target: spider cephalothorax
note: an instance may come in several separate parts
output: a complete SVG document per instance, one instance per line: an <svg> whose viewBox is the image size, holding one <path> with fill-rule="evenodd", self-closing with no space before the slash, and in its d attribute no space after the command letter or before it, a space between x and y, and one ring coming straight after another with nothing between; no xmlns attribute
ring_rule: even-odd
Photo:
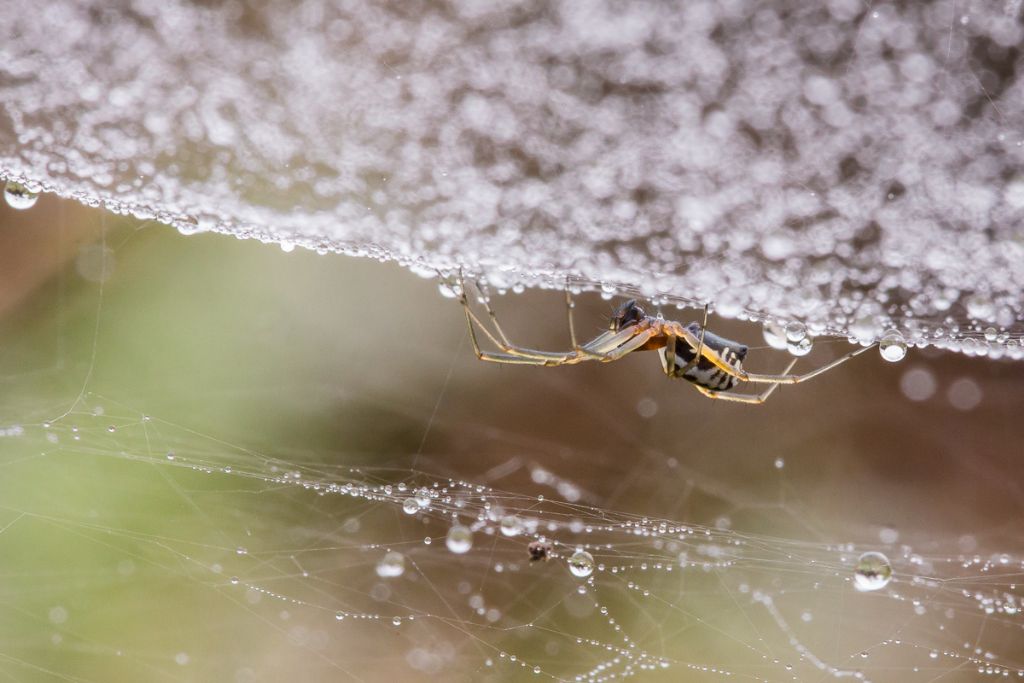
<svg viewBox="0 0 1024 683"><path fill-rule="evenodd" d="M619 306L611 316L609 328L612 332L617 332L641 321L646 317L646 313L637 303L635 299L630 299Z"/></svg>

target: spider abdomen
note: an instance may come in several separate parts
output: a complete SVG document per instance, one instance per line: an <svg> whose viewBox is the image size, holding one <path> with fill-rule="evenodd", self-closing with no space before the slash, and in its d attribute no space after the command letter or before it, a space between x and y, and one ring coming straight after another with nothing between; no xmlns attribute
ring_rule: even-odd
<svg viewBox="0 0 1024 683"><path fill-rule="evenodd" d="M696 355L696 350L682 340L677 340L674 365L670 373L674 377L681 378L695 384L714 391L728 391L735 387L738 382L737 378L724 371L705 357L701 357L696 363L692 363ZM742 371L742 363L746 356L748 349L747 345L704 331L703 345L716 352L726 364L738 371ZM701 329L697 323L692 323L686 327L696 338L701 339ZM668 372L668 349L664 347L661 351L662 362Z"/></svg>

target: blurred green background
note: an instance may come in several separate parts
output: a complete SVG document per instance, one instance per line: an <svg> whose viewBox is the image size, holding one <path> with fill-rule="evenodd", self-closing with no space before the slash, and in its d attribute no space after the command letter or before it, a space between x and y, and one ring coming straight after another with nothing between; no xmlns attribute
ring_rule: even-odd
<svg viewBox="0 0 1024 683"><path fill-rule="evenodd" d="M800 573L805 561L791 558L776 575L760 566L748 571L779 595L804 595L786 608L818 656L845 664L897 631L913 645L856 664L875 680L909 680L917 659L953 680L971 680L973 664L927 661L930 647L964 651L964 632L939 627L941 609L951 603L972 640L1011 662L1024 650L1019 625L998 624L978 634L970 606L928 593L929 614L904 621L905 601L890 596L855 603L835 543L880 546L880 531L899 531L890 553L931 557L937 577L961 554L1023 553L1021 365L913 349L903 363L885 363L873 351L803 386L782 388L762 408L714 402L664 377L653 353L611 364L550 369L490 365L474 359L459 303L439 296L437 284L386 264L207 235L193 236L44 197L28 212L0 208L0 530L0 675L15 681L203 681L509 679L534 675L502 660L501 649L570 679L609 655L575 643L575 633L607 638L607 627L561 566L522 563L525 544L493 538L488 551L454 555L442 550L448 523L441 514L410 518L390 503L339 496L276 481L287 472L313 484L417 482L426 477L471 481L528 497L565 498L605 510L734 530L744 537L792 539L835 566ZM735 588L752 580L741 566L676 585L670 574L650 579L658 602L636 603L627 590L606 597L639 645L679 662L717 663L744 679L786 680L820 675L763 610L739 605ZM515 340L553 350L567 346L563 300L556 292L530 292L494 298L506 330ZM576 318L583 337L604 329L612 303L584 294ZM373 569L385 547L402 549L413 566L399 581L381 582ZM713 331L762 346L758 325L712 319ZM746 365L766 372L782 370L787 358L767 348L754 348ZM717 680L719 675L681 666L645 675L666 680ZM849 349L823 340L799 368L811 368ZM477 593L501 614L493 623L469 605ZM334 620L337 611L381 614L381 620ZM393 627L389 615L412 613L436 616ZM926 400L910 400L925 375L935 386ZM615 553L628 555L632 538L611 533ZM573 508L567 515L593 521L602 515ZM495 563L521 567L519 574L495 574ZM695 312L672 310L665 314L689 320ZM637 545L632 562L654 549Z"/></svg>

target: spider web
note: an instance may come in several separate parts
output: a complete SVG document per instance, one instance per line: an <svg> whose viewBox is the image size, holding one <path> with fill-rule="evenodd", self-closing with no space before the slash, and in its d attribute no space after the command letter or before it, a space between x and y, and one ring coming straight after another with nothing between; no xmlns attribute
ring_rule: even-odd
<svg viewBox="0 0 1024 683"><path fill-rule="evenodd" d="M858 0L747 2L505 2L396 2L212 3L98 0L91 2L12 3L2 16L0 176L86 203L175 225L184 232L215 231L292 246L390 259L428 276L462 266L501 289L561 286L567 276L584 286L716 305L721 315L803 321L822 330L874 341L893 328L907 340L982 355L1020 340L1024 192L1020 54L1022 24L1019 0L869 3Z"/></svg>
<svg viewBox="0 0 1024 683"><path fill-rule="evenodd" d="M203 240L107 221L100 269L81 257L7 321L2 338L0 571L6 589L0 671L15 680L534 680L819 680L836 677L878 681L974 680L982 675L1023 677L1019 438L1020 373L1011 365L916 353L896 366L869 354L805 386L781 389L763 409L719 405L662 376L651 357L557 370L497 367L477 362L469 351L460 306L395 270L212 239ZM549 349L565 343L563 300L542 294L494 298L508 333ZM858 593L853 584L859 556L872 549L888 556L894 579L880 590ZM579 313L583 331L600 324L606 303L583 295ZM713 327L749 340L758 327L713 319ZM576 576L571 559L581 548L594 558L590 575ZM773 350L754 344L750 364L780 363ZM549 560L530 562L527 547L533 540L550 544ZM820 342L806 362L824 362L831 351Z"/></svg>

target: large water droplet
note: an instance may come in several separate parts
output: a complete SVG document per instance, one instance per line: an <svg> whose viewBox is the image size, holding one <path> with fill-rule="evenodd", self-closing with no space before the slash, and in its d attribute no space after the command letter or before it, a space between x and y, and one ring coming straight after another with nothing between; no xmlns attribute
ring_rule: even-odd
<svg viewBox="0 0 1024 683"><path fill-rule="evenodd" d="M813 341L811 337L805 336L798 341L791 341L787 342L787 349L791 355L799 357L805 356L810 353L813 347Z"/></svg>
<svg viewBox="0 0 1024 683"><path fill-rule="evenodd" d="M804 324L799 322L792 322L785 326L786 339L790 342L799 342L806 337L806 328Z"/></svg>
<svg viewBox="0 0 1024 683"><path fill-rule="evenodd" d="M508 515L503 517L500 524L501 533L505 536L511 537L519 534L521 530L521 524L518 518L513 515Z"/></svg>
<svg viewBox="0 0 1024 683"><path fill-rule="evenodd" d="M12 181L8 181L5 186L4 193L5 200L10 207L17 210L26 210L31 208L36 204L38 197L38 193L32 191L23 184Z"/></svg>
<svg viewBox="0 0 1024 683"><path fill-rule="evenodd" d="M404 573L405 567L405 556L398 552L390 551L377 563L376 570L377 575L383 578L392 578L400 576Z"/></svg>
<svg viewBox="0 0 1024 683"><path fill-rule="evenodd" d="M849 326L849 333L859 341L867 343L873 340L878 332L873 315L864 315L854 320Z"/></svg>
<svg viewBox="0 0 1024 683"><path fill-rule="evenodd" d="M405 513L410 515L415 514L421 509L419 504L414 497L406 497L403 502L403 510Z"/></svg>
<svg viewBox="0 0 1024 683"><path fill-rule="evenodd" d="M892 569L888 558L880 552L871 551L864 553L859 557L854 576L854 586L858 591L865 592L878 590L887 586L892 577Z"/></svg>
<svg viewBox="0 0 1024 683"><path fill-rule="evenodd" d="M448 549L452 552L458 554L463 554L469 551L472 546L472 532L468 527L461 525L455 525L450 528L446 538L446 544Z"/></svg>
<svg viewBox="0 0 1024 683"><path fill-rule="evenodd" d="M568 563L570 571L574 576L581 578L585 578L589 576L593 573L595 564L593 556L588 552L582 549L577 549L575 553L569 558Z"/></svg>
<svg viewBox="0 0 1024 683"><path fill-rule="evenodd" d="M764 339L771 348L778 350L787 350L787 341L785 328L780 324L772 322L764 322L762 330Z"/></svg>
<svg viewBox="0 0 1024 683"><path fill-rule="evenodd" d="M438 285L439 293L445 298L453 299L460 297L462 293L461 286L442 280Z"/></svg>
<svg viewBox="0 0 1024 683"><path fill-rule="evenodd" d="M967 298L965 303L968 315L975 320L988 320L992 318L995 311L993 303L986 297L979 294L975 294Z"/></svg>
<svg viewBox="0 0 1024 683"><path fill-rule="evenodd" d="M879 352L883 359L890 362L897 362L905 358L907 351L907 343L901 334L896 331L888 331L882 337L879 342Z"/></svg>

